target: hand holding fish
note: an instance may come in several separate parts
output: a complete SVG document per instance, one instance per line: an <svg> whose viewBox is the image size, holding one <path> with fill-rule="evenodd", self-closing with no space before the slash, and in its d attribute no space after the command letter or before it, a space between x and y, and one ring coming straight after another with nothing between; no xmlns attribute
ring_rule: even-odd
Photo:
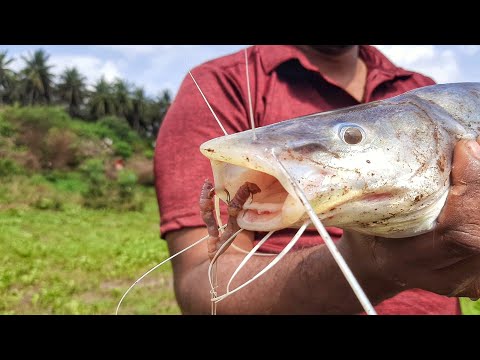
<svg viewBox="0 0 480 360"><path fill-rule="evenodd" d="M344 252L350 252L354 254L363 254L364 271L383 279L387 287L396 292L414 288L419 288L448 296L458 296L476 298L480 297L480 211L478 211L478 201L480 197L480 146L474 141L460 140L455 147L451 177L452 185L445 205L438 219L438 224L434 231L396 241L389 239L346 231L340 245ZM480 143L480 136L476 141Z"/></svg>

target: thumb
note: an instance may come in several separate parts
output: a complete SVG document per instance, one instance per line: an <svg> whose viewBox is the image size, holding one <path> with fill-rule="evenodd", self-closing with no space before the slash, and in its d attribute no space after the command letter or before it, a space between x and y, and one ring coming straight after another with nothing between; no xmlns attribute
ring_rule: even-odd
<svg viewBox="0 0 480 360"><path fill-rule="evenodd" d="M446 203L438 219L439 227L442 228L464 224L466 215L470 218L469 222L474 223L474 218L478 218L478 200L480 197L480 145L474 140L461 140L456 145L454 149L451 178L452 185L449 192Z"/></svg>
<svg viewBox="0 0 480 360"><path fill-rule="evenodd" d="M452 168L452 185L463 185L480 182L480 137L476 140L462 140L457 143L454 149Z"/></svg>

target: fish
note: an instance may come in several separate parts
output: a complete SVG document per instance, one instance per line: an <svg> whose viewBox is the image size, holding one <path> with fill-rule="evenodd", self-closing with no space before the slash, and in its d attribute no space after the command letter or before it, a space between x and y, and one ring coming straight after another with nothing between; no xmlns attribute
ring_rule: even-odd
<svg viewBox="0 0 480 360"><path fill-rule="evenodd" d="M301 227L309 217L290 181L280 169L276 159L280 161L291 177L302 189L318 217L325 226L334 226L364 234L392 238L401 238L422 234L432 230L448 196L454 146L461 139L474 139L480 135L480 83L465 82L433 85L415 89L390 98L331 111L311 114L242 132L211 139L200 146L200 152L210 160L217 195L225 202L246 182L255 183L261 191L251 196L237 216L238 225L243 229L262 232Z"/></svg>

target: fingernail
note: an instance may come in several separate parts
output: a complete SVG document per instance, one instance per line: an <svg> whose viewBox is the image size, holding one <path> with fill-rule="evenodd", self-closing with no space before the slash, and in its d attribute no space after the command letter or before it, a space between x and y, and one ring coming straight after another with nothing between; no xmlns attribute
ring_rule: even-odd
<svg viewBox="0 0 480 360"><path fill-rule="evenodd" d="M474 140L470 141L468 141L466 145L470 152L470 154L479 159L480 159L480 145Z"/></svg>

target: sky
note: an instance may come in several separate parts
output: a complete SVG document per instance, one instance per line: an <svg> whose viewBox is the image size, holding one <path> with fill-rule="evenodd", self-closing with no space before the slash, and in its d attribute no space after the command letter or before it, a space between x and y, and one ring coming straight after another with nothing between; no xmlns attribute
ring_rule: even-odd
<svg viewBox="0 0 480 360"><path fill-rule="evenodd" d="M153 97L159 95L162 90L169 89L174 96L184 77L191 68L213 58L235 52L245 47L245 45L0 45L0 51L7 50L9 56L16 59L11 66L13 70L20 70L23 66L22 56L26 56L38 49L43 48L50 56L50 64L53 65L52 71L56 76L67 67L76 66L81 73L87 78L87 83L92 84L102 76L109 81L119 77L143 87L148 95ZM395 64L410 70L418 71L433 78L437 83L460 82L467 81L480 82L480 45L375 45Z"/></svg>

